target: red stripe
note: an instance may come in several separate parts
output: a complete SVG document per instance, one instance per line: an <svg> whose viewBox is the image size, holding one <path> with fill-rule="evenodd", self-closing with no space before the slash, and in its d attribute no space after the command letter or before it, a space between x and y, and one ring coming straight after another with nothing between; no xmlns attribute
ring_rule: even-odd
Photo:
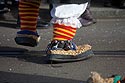
<svg viewBox="0 0 125 83"><path fill-rule="evenodd" d="M61 25L57 24L54 24L54 29L53 34L54 32L54 38L59 39L57 38L62 38L68 40L70 40L75 36L76 30L77 29L70 26ZM65 29L63 30L68 30L70 32L60 30L57 28ZM75 33L74 34L74 35L70 33L69 32ZM61 32L59 33L55 33L55 31L57 32ZM69 36L62 35L65 34ZM59 34L62 33L64 34ZM72 37L67 37L70 36Z"/></svg>
<svg viewBox="0 0 125 83"><path fill-rule="evenodd" d="M67 35L71 36L75 36L74 35L67 32L66 32L59 30L53 30L59 32L60 32ZM56 34L56 33L55 32L55 34Z"/></svg>
<svg viewBox="0 0 125 83"><path fill-rule="evenodd" d="M21 5L27 6L32 8L38 8L40 4L39 3L35 3L35 2L27 2L27 3L19 2L19 7L21 7ZM32 3L32 4L28 4L28 3ZM33 4L33 5L32 4Z"/></svg>
<svg viewBox="0 0 125 83"><path fill-rule="evenodd" d="M27 6L27 3L31 3L37 5L41 4L37 2L33 2L23 1L19 1L19 3L24 4L26 4ZM26 3L24 3L24 2L25 2Z"/></svg>
<svg viewBox="0 0 125 83"><path fill-rule="evenodd" d="M25 6L23 7L24 6L19 6L19 8L35 8L38 9L39 7L32 6L26 5L26 7Z"/></svg>
<svg viewBox="0 0 125 83"><path fill-rule="evenodd" d="M37 14L18 14L23 17L27 16L31 16L36 17L39 15Z"/></svg>
<svg viewBox="0 0 125 83"><path fill-rule="evenodd" d="M36 26L36 23L21 23L22 27L24 25Z"/></svg>
<svg viewBox="0 0 125 83"><path fill-rule="evenodd" d="M67 28L75 30L77 29L70 26L67 26L58 24L54 24L54 27L66 28Z"/></svg>
<svg viewBox="0 0 125 83"><path fill-rule="evenodd" d="M67 30L73 33L76 33L76 29L74 32L74 30L70 28L64 28L66 27L62 28L63 29ZM58 28L58 27L54 27L54 29ZM59 27L59 28L60 28L61 27Z"/></svg>
<svg viewBox="0 0 125 83"><path fill-rule="evenodd" d="M67 30L74 33L76 32L76 28L73 28L69 26L60 25L56 25L56 27L54 24L54 27L55 29L58 28L66 29ZM74 32L74 30L75 30L75 31Z"/></svg>
<svg viewBox="0 0 125 83"><path fill-rule="evenodd" d="M63 38L67 40L71 40L72 38L64 36L54 35L54 38Z"/></svg>
<svg viewBox="0 0 125 83"><path fill-rule="evenodd" d="M35 28L31 28L25 27L27 28L21 28L21 30L32 30L33 31L37 29Z"/></svg>
<svg viewBox="0 0 125 83"><path fill-rule="evenodd" d="M20 16L21 20L30 21L36 21L38 19L36 18L25 18L21 17Z"/></svg>
<svg viewBox="0 0 125 83"><path fill-rule="evenodd" d="M23 10L19 9L20 12L32 12L30 13L35 12L40 12L36 9L37 10L30 10L26 9L28 10L25 10L21 9Z"/></svg>

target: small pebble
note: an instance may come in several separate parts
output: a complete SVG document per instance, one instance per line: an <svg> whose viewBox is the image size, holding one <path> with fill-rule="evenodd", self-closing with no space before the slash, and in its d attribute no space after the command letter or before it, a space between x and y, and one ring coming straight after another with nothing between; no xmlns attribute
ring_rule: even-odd
<svg viewBox="0 0 125 83"><path fill-rule="evenodd" d="M10 71L12 71L11 67L9 70Z"/></svg>

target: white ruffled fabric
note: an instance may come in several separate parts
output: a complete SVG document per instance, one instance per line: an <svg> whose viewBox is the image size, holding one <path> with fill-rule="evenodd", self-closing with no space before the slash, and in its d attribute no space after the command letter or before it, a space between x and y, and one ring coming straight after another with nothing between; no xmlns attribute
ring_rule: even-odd
<svg viewBox="0 0 125 83"><path fill-rule="evenodd" d="M51 21L53 23L63 24L67 26L70 26L76 28L80 28L82 26L78 18L82 13L84 13L85 10L88 4L89 3L84 3L86 4L60 4L62 5L53 4L53 9L51 11L51 16L53 17Z"/></svg>

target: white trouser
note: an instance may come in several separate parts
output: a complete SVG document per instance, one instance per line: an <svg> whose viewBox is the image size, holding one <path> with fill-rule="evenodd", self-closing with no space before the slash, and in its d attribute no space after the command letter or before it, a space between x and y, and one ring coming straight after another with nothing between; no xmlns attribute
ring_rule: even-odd
<svg viewBox="0 0 125 83"><path fill-rule="evenodd" d="M51 22L55 24L56 23L64 25L69 26L76 28L80 28L82 26L78 18L79 18L82 13L84 13L85 10L88 4L89 3L84 3L86 4L59 4L61 5L57 4L53 4L53 7L51 11L51 16L53 17L51 21Z"/></svg>

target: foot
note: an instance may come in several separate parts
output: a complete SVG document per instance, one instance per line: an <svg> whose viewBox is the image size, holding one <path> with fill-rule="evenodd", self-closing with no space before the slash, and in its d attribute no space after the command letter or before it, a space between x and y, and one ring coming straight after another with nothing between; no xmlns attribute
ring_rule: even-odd
<svg viewBox="0 0 125 83"><path fill-rule="evenodd" d="M93 55L93 52L91 50L91 46L87 44L85 45L77 46L71 41L60 41L54 40L56 41L53 41L48 45L47 50L47 56L48 60L52 61L61 62L67 62L74 61L78 61L86 59L90 57L90 55Z"/></svg>
<svg viewBox="0 0 125 83"><path fill-rule="evenodd" d="M10 11L10 9L6 8L2 8L4 9L0 9L0 14L2 14L6 13Z"/></svg>
<svg viewBox="0 0 125 83"><path fill-rule="evenodd" d="M104 5L104 7L112 7L112 2L105 2Z"/></svg>
<svg viewBox="0 0 125 83"><path fill-rule="evenodd" d="M87 9L86 9L84 13L79 17L79 21L81 22L83 28L84 27L89 26L96 23L96 21L93 17L91 12L89 8Z"/></svg>
<svg viewBox="0 0 125 83"><path fill-rule="evenodd" d="M125 9L125 1L123 0L121 0L120 4L120 8L123 9Z"/></svg>
<svg viewBox="0 0 125 83"><path fill-rule="evenodd" d="M79 19L82 25L82 27L86 27L96 23L96 20L92 19L88 19L80 18Z"/></svg>
<svg viewBox="0 0 125 83"><path fill-rule="evenodd" d="M17 32L17 35L15 39L15 42L20 45L34 47L35 45L36 47L40 39L40 37L37 32L34 32L26 30L22 30L22 31Z"/></svg>
<svg viewBox="0 0 125 83"><path fill-rule="evenodd" d="M50 26L50 23L45 21L42 21L41 17L39 16L38 15L37 23L37 27L41 27L44 28L42 27L47 28Z"/></svg>
<svg viewBox="0 0 125 83"><path fill-rule="evenodd" d="M39 20L37 22L37 27L42 27L47 28L51 25L49 24L51 23L43 21Z"/></svg>

